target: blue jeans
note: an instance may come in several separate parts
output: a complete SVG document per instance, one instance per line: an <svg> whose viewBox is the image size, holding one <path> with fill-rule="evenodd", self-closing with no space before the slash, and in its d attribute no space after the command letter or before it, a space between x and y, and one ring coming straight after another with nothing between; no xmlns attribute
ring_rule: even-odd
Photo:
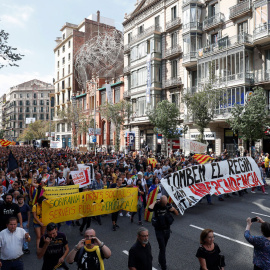
<svg viewBox="0 0 270 270"><path fill-rule="evenodd" d="M23 259L21 258L19 259L14 261L2 260L2 265L1 270L24 270Z"/></svg>
<svg viewBox="0 0 270 270"><path fill-rule="evenodd" d="M131 216L132 214L132 219L134 217L136 213L138 213L138 218L140 223L142 220L141 221L143 207L142 207L138 209L137 212L132 212Z"/></svg>
<svg viewBox="0 0 270 270"><path fill-rule="evenodd" d="M23 227L24 230L28 233L29 232L29 228L26 227L28 223L28 221L26 221L22 223ZM23 251L24 250L28 249L28 241L27 243L24 239L23 247ZM20 227L20 224L18 223L17 227Z"/></svg>

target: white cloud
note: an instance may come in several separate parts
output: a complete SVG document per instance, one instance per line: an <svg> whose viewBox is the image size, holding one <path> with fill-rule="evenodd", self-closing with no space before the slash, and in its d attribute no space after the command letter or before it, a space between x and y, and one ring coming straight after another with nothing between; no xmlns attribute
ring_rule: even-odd
<svg viewBox="0 0 270 270"><path fill-rule="evenodd" d="M2 5L4 8L4 14L0 16L0 20L1 20L3 24L10 24L15 25L20 27L24 27L25 24L29 19L34 11L34 10L32 7L28 6L8 5L4 4Z"/></svg>
<svg viewBox="0 0 270 270"><path fill-rule="evenodd" d="M4 74L0 74L0 96L1 96L6 93L7 93L10 87L15 86L24 82L25 82L29 81L33 79L37 79L52 84L53 76L53 75L48 74L46 75L38 73L40 72L35 72L29 73L31 72L27 72L19 74L10 73Z"/></svg>

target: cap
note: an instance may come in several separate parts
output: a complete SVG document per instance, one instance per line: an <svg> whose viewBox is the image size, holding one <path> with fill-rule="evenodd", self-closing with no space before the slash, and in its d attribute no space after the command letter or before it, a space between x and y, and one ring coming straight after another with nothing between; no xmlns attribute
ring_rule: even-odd
<svg viewBox="0 0 270 270"><path fill-rule="evenodd" d="M138 172L137 176L138 175L142 175L143 177L143 173L142 172Z"/></svg>

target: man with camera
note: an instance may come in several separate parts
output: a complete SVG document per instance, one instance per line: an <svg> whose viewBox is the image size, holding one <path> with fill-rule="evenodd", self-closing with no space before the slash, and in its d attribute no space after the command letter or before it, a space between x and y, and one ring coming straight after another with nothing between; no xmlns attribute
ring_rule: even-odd
<svg viewBox="0 0 270 270"><path fill-rule="evenodd" d="M79 242L67 256L66 261L71 264L76 261L79 270L89 270L87 269L96 270L104 270L104 258L108 259L111 255L111 250L102 242L96 237L96 232L92 229L87 229L84 235L84 239L80 240Z"/></svg>
<svg viewBox="0 0 270 270"><path fill-rule="evenodd" d="M171 229L170 231L170 226L173 222L173 218L170 213L174 213L175 215L179 215L178 211L170 204L168 202L167 198L164 194L159 201L158 200L152 203L148 208L149 212L154 212L154 216L152 219L152 225L154 226L157 240L159 245L159 253L158 260L162 270L166 270L167 269L166 262L166 249L167 243L170 237Z"/></svg>
<svg viewBox="0 0 270 270"><path fill-rule="evenodd" d="M42 270L66 269L68 269L64 261L69 251L68 242L66 237L64 233L58 232L56 223L49 223L46 228L47 230L47 234L45 234L42 238L41 236L38 252L37 250L37 255L40 260L43 256L44 258Z"/></svg>

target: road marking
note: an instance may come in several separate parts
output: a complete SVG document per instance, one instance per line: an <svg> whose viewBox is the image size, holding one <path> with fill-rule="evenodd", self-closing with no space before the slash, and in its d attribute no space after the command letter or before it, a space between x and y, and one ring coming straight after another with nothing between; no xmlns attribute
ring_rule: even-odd
<svg viewBox="0 0 270 270"><path fill-rule="evenodd" d="M125 250L123 250L123 253L127 255L129 255L129 252ZM152 267L152 270L158 270L156 268Z"/></svg>
<svg viewBox="0 0 270 270"><path fill-rule="evenodd" d="M267 217L270 217L269 215L261 214L262 213L250 212L253 214L259 215Z"/></svg>
<svg viewBox="0 0 270 270"><path fill-rule="evenodd" d="M215 232L214 233L215 235L228 240L244 245L249 247L254 248L252 245L248 244L238 240L233 239L229 237L219 234ZM200 230L204 230L203 228L193 225L189 225L192 227Z"/></svg>

